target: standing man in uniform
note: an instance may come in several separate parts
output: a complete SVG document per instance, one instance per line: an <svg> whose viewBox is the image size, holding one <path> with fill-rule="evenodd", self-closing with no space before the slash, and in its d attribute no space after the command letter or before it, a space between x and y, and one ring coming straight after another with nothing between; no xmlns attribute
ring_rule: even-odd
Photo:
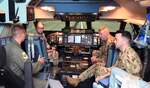
<svg viewBox="0 0 150 88"><path fill-rule="evenodd" d="M142 64L140 59L138 55L134 49L132 47L131 49L130 43L131 45L131 40L132 38L130 33L126 31L120 31L122 30L118 31L117 30L115 37L116 38L115 43L116 48L118 48L120 50L119 55L117 61L115 65L109 68L103 67L96 68L98 69L95 72L96 77L95 81L97 82L93 83L93 88L102 88L104 87L100 87L102 86L97 84L99 80L100 80L110 75L110 72L112 68L117 67L122 69L133 75L138 76L140 76L140 72L142 68ZM111 77L110 80L112 79Z"/></svg>
<svg viewBox="0 0 150 88"><path fill-rule="evenodd" d="M48 57L49 59L53 59L54 69L53 70L54 74L58 73L58 64L59 60L58 62L59 57L59 53L56 51L56 47L55 46L51 47L50 46L47 42L47 40L44 33L43 34L44 28L44 24L42 22L38 21L37 21L36 25L36 29L38 33L38 34L42 40L44 40L46 44L47 54L48 52ZM51 48L53 49L50 49ZM53 54L53 55L52 56L52 54Z"/></svg>
<svg viewBox="0 0 150 88"><path fill-rule="evenodd" d="M36 22L35 23L35 27L38 34L40 38L41 39L45 41L46 45L47 52L49 49L50 51L50 46L47 42L47 40L44 33L43 34L44 28L44 24L42 22L38 21Z"/></svg>
<svg viewBox="0 0 150 88"><path fill-rule="evenodd" d="M6 52L7 58L7 64L14 73L21 78L24 79L24 63L28 60L30 60L26 53L22 50L21 45L21 43L25 40L26 32L23 26L17 25L13 27L12 30L12 42L5 45ZM39 72L42 68L44 63L44 57L42 57L38 56L38 59L36 63L32 63L32 73L35 74ZM44 85L46 85L46 82L39 80L39 81L35 79L34 81L33 79L34 87L37 88L44 88ZM37 82L39 83L36 83Z"/></svg>
<svg viewBox="0 0 150 88"><path fill-rule="evenodd" d="M99 30L99 37L103 42L101 48L100 47L99 51L93 51L93 57L92 55L91 59L94 64L82 73L79 75L78 79L75 79L68 76L67 79L68 83L74 86L77 86L79 82L82 82L87 79L95 75L94 71L95 71L97 67L101 66L105 66L105 63L107 58L108 48L113 44L115 39L114 37L110 35L109 30L106 26L102 26Z"/></svg>

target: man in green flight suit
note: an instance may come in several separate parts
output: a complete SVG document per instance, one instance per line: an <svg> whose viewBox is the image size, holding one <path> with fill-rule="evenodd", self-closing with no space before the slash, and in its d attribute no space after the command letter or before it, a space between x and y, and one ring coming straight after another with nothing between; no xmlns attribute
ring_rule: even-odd
<svg viewBox="0 0 150 88"><path fill-rule="evenodd" d="M31 60L30 59L27 55L22 49L21 47L21 43L25 40L26 32L23 26L19 25L15 25L12 29L12 42L8 44L5 45L6 52L7 58L7 64L14 73L21 78L24 79L24 64L27 60ZM44 62L44 57L40 57L39 55L38 60L36 63L32 63L32 73L35 74L41 70L43 66ZM34 87L37 88L44 88L45 84L46 86L46 81L40 80L36 78L33 79Z"/></svg>

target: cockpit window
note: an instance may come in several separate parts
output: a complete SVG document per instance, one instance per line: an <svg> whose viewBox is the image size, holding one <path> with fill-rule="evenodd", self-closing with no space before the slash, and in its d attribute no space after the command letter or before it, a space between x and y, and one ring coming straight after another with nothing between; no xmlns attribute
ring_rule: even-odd
<svg viewBox="0 0 150 88"><path fill-rule="evenodd" d="M115 31L119 30L120 24L120 22L116 21L107 21L99 20L101 21L96 21L92 22L92 29L94 29L96 33L97 31L98 33L99 28L103 25L107 26L110 30L110 32L117 32ZM50 31L61 31L64 27L65 29L65 22L60 21L56 20L52 20L50 21L41 21L44 23L45 27L45 29L43 30ZM70 28L75 29L87 29L87 25L86 22L79 22L71 21L70 24ZM31 22L29 22L29 24L27 28L27 33L36 33L35 26L34 28L34 24L31 20ZM130 32L130 30L129 25L127 25L127 30L128 28Z"/></svg>
<svg viewBox="0 0 150 88"><path fill-rule="evenodd" d="M119 30L120 24L120 22L116 21L96 21L92 23L93 30L94 28L97 33L99 29L102 25L108 26L107 27L109 28L110 32L117 32L115 31Z"/></svg>
<svg viewBox="0 0 150 88"><path fill-rule="evenodd" d="M61 31L63 27L64 29L65 25L65 22L59 21L55 20L57 21L51 20L53 21L42 21L44 24L44 28L45 26L44 30L49 31ZM35 27L33 21L29 22L29 24L27 28L27 33L36 33Z"/></svg>
<svg viewBox="0 0 150 88"><path fill-rule="evenodd" d="M133 29L129 23L127 23L125 27L125 30L131 33L132 35L134 31Z"/></svg>

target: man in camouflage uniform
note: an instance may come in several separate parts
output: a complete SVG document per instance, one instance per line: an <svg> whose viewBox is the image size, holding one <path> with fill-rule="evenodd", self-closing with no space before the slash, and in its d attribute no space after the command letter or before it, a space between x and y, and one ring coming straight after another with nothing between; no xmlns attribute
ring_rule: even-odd
<svg viewBox="0 0 150 88"><path fill-rule="evenodd" d="M94 72L96 71L97 67L101 66L105 66L105 63L107 59L108 49L114 42L115 38L114 37L110 35L109 30L106 26L102 26L99 30L99 37L103 42L101 48L100 47L99 51L95 50L93 52L93 56L91 58L92 63L93 61L93 65L86 70L84 72L79 75L78 79L74 79L68 76L67 79L68 83L74 86L77 86L79 82L82 82L87 79L93 76L94 75L96 74Z"/></svg>
<svg viewBox="0 0 150 88"><path fill-rule="evenodd" d="M58 66L59 62L59 54L56 50L57 45L56 47L56 45L52 45L51 47L52 49L47 51L49 52L48 55L48 56L53 62L54 67L53 72L55 74L57 74L59 70Z"/></svg>
<svg viewBox="0 0 150 88"><path fill-rule="evenodd" d="M140 76L140 72L142 68L142 64L140 59L138 55L134 49L130 47L132 46L130 46L131 40L131 34L129 32L125 31L117 31L116 36L115 34L116 41L115 39L115 44L116 48L118 48L120 50L119 55L117 61L115 65L109 68L103 67L97 67L97 70L95 71L96 79L95 78L96 83L93 83L93 85L94 87L92 88L102 88L97 85L98 81L110 75L110 72L112 68L117 67L122 69L133 75L138 76Z"/></svg>
<svg viewBox="0 0 150 88"><path fill-rule="evenodd" d="M59 59L59 55L57 51L56 50L56 45L52 45L52 49L48 51L49 53L49 55L48 55L50 59L53 59L53 62L54 66L58 66Z"/></svg>
<svg viewBox="0 0 150 88"><path fill-rule="evenodd" d="M12 35L13 37L12 42L5 45L6 52L7 58L7 64L14 73L21 78L24 79L24 63L28 60L30 60L26 53L21 49L21 44L25 39L26 34L25 30L22 26L18 25L16 25L12 30ZM38 60L36 63L32 63L32 73L34 74L38 72L42 69L44 61L44 57L40 57L39 55ZM34 83L37 82L36 78L35 80L33 80L35 88L42 88L41 86L47 85L46 84L46 82L42 81L43 82L42 84L40 80L39 79L38 83ZM38 84L40 85L37 85ZM36 87L37 86L39 87Z"/></svg>
<svg viewBox="0 0 150 88"><path fill-rule="evenodd" d="M108 49L112 46L110 45L114 44L115 37L114 39L114 37L110 35L109 30L106 26L102 26L99 30L99 37L102 41L102 46L98 49L100 50L94 50L92 53L92 55L91 59L92 63L95 63L100 61L101 62L105 65L106 63L107 58L108 54Z"/></svg>

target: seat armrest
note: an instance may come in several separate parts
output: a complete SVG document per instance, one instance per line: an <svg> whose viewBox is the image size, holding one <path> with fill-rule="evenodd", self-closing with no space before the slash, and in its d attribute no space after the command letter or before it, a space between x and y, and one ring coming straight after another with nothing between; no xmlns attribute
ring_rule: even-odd
<svg viewBox="0 0 150 88"><path fill-rule="evenodd" d="M24 75L25 83L25 87L23 88L34 88L33 84L32 71L32 62L28 61L24 64Z"/></svg>

